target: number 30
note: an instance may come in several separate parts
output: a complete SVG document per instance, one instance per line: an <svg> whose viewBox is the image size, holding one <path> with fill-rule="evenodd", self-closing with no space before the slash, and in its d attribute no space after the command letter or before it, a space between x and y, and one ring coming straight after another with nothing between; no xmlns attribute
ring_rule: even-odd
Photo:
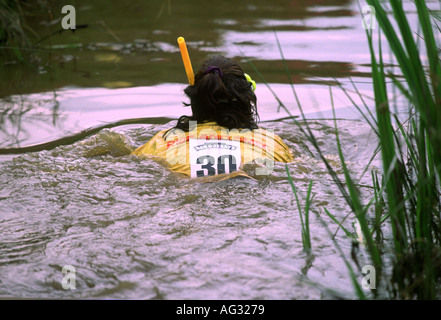
<svg viewBox="0 0 441 320"><path fill-rule="evenodd" d="M222 174L226 173L225 166L225 160L228 159L229 165L229 173L233 172L237 170L236 159L233 155L222 155L218 157L217 162L217 174L216 172L216 168L214 167L215 163L215 158L211 156L206 155L197 158L196 163L201 164L201 168L206 170L200 170L196 171L197 177L212 176L218 174Z"/></svg>

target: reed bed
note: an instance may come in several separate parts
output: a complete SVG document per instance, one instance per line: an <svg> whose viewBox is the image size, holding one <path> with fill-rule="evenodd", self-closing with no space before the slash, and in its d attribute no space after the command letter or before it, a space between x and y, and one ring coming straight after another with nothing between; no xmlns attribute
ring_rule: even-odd
<svg viewBox="0 0 441 320"><path fill-rule="evenodd" d="M372 78L376 112L371 113L369 109L364 110L353 103L378 137L379 145L372 159L379 153L382 161L381 175L371 171L373 196L367 203L363 203L354 178L347 167L340 142L337 121L335 125L337 147L344 174L343 182L322 154L308 125L294 87L291 83L303 120L303 126L293 117L294 121L316 149L350 208L354 219L358 224L361 236L344 228L342 223L324 207L324 211L354 243L362 243L368 255L369 263L374 267L377 286L369 292L361 288L356 276L363 273L356 257L345 257L339 249L346 264L357 296L361 299L371 298L384 299L439 299L441 295L441 191L440 187L441 165L441 66L438 46L435 36L440 30L435 20L436 14L429 11L425 1L416 0L414 4L418 17L418 33L412 30L401 0L382 2L375 0L366 0L375 11L375 16L379 26L378 30L365 28L371 57ZM383 34L396 61L398 72L390 72L384 63L381 42L375 43L373 32L378 32L378 40ZM302 240L305 251L313 252L314 245L310 240L308 222L297 201L302 227ZM397 114L395 96L390 94L391 89L394 94L398 93L406 98L407 105L403 107L409 116L405 120ZM287 166L287 176L297 200L297 192ZM304 212L310 212L311 184ZM283 61L283 52L276 35L276 38ZM331 102L333 92L330 87ZM289 70L285 67L290 80ZM387 80L393 83L387 86ZM357 274L354 268L360 268ZM367 166L365 171L372 170ZM283 108L283 103L277 99Z"/></svg>

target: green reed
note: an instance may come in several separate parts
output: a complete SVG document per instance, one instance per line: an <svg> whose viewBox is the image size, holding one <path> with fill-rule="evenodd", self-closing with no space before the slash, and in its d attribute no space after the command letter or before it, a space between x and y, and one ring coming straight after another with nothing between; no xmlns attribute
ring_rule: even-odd
<svg viewBox="0 0 441 320"><path fill-rule="evenodd" d="M5 0L0 2L0 52L2 57L8 57L12 54L17 60L22 61L23 57L21 48L29 46L29 39L25 32L25 29L23 21L23 13L19 1L13 0Z"/></svg>
<svg viewBox="0 0 441 320"><path fill-rule="evenodd" d="M299 212L300 219L302 228L302 242L304 251L309 254L311 251L311 241L310 237L309 218L309 213L311 205L312 200L311 195L313 181L311 180L309 184L306 198L304 214L302 211L302 207L299 200L298 193L292 178L291 177L289 169L287 165L285 166L286 173L294 194Z"/></svg>
<svg viewBox="0 0 441 320"><path fill-rule="evenodd" d="M32 63L35 53L42 50L35 46L35 41L39 36L34 29L28 22L32 20L36 15L40 15L44 16L48 13L48 17L52 17L51 8L54 2L47 0L30 1L20 0L0 0L0 66L3 59L9 63L18 62L28 64Z"/></svg>
<svg viewBox="0 0 441 320"><path fill-rule="evenodd" d="M387 223L392 227L392 237L394 248L394 266L389 288L393 297L402 298L435 299L439 294L441 257L439 248L441 235L440 222L441 130L441 66L434 34L436 25L432 23L425 1L418 0L414 3L417 10L422 41L425 46L421 51L411 29L401 1L389 0L390 8L386 9L378 0L367 0L368 4L374 8L377 21L396 59L404 81L400 82L397 76L386 74L380 44L378 57L374 49L372 30L366 30L371 54L372 72L379 137L383 164L383 180L381 185L385 190L385 202L381 205L388 215ZM409 121L408 130L391 111L386 81L387 76L392 79L393 83L408 100L409 108L416 109ZM425 54L429 66L424 66L420 58L420 54ZM390 10L393 14L395 28L386 12ZM376 184L376 195L380 195L380 185Z"/></svg>
<svg viewBox="0 0 441 320"><path fill-rule="evenodd" d="M372 30L366 31L371 57L372 76L375 101L375 118L368 122L379 137L379 148L383 165L380 183L377 175L372 172L374 197L364 206L355 184L346 166L339 139L338 129L336 123L336 140L345 178L345 184L349 194L346 198L359 224L366 249L379 277L387 291L389 298L408 299L435 299L440 297L441 279L441 252L440 248L441 232L441 191L440 187L441 157L441 66L434 34L436 25L431 22L429 12L424 1L415 1L424 49L418 48L418 39L415 40L401 2L397 0L389 1L391 7L387 9L376 0L367 0L373 8L380 27L378 39L384 34L401 71L401 77L386 72L382 54L381 40L378 44L378 53L375 51ZM391 111L392 99L388 93L387 78L393 79L393 86L408 99L410 117L404 121ZM393 244L392 253L392 272L385 272L385 253L379 250L386 246L382 230L388 226L393 230L389 238ZM420 54L426 54L428 66L424 66L420 58ZM388 11L392 12L396 28L392 24L388 15ZM373 116L358 109L366 120ZM327 215L341 226L341 224L326 210ZM357 294L360 288L355 286Z"/></svg>
<svg viewBox="0 0 441 320"><path fill-rule="evenodd" d="M366 30L370 53L375 104L375 112L371 113L364 100L353 83L354 88L366 108L365 112L351 99L353 104L378 136L379 144L362 175L369 170L371 161L380 153L382 161L382 174L371 172L373 196L367 204L363 203L355 181L345 163L337 125L335 121L336 140L344 177L342 181L322 153L310 128L297 95L276 34L276 39L287 74L303 120L303 125L293 117L288 109L270 88L279 104L291 117L318 153L350 208L361 230L360 234L356 235L345 228L341 222L324 207L325 212L354 243L360 238L376 271L377 281L386 292L371 291L374 297L384 296L395 299L435 299L440 297L441 283L441 190L440 185L441 167L441 66L438 47L434 35L441 30L430 19L437 16L428 10L424 1L415 0L421 34L415 40L401 1L389 0L390 9L376 0L366 0L375 10L375 16L380 26L378 39L384 34L402 75L398 76L386 71L380 39L376 53L372 30ZM390 97L386 80L391 78L393 92L399 92L407 99L409 117L402 121L391 109L391 105L396 104L396 96ZM287 175L296 199L302 225L302 237L304 249L313 250L293 181L286 166ZM357 295L361 299L367 298L356 280L356 273L342 251L338 249L346 264ZM420 57L424 53L428 66L423 65ZM252 64L253 68L269 88L262 76ZM306 209L310 210L311 203L307 201ZM419 48L419 42L424 43L424 49ZM384 231L391 227L391 235ZM392 266L386 265L387 260L392 261ZM355 256L352 260L359 266ZM340 87L347 95L347 89ZM339 244L334 240L337 250ZM387 247L392 242L392 248Z"/></svg>

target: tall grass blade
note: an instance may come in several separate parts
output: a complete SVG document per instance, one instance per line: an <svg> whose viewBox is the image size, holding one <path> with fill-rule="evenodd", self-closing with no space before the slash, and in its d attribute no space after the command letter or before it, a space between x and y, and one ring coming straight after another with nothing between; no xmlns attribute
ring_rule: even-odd
<svg viewBox="0 0 441 320"><path fill-rule="evenodd" d="M382 261L380 255L376 246L373 240L366 218L366 212L363 207L358 191L349 173L349 171L346 165L340 141L338 128L336 120L334 120L335 128L336 139L339 157L344 174L347 187L349 191L351 201L353 205L355 215L360 225L361 230L363 234L369 253L376 269L379 274L381 274L382 265ZM335 110L333 102L332 90L330 86L329 91L330 89L331 104L333 112L334 119L336 118L335 114Z"/></svg>
<svg viewBox="0 0 441 320"><path fill-rule="evenodd" d="M309 213L311 201L311 196L312 182L311 180L309 186L307 196L304 216L302 213L301 205L298 196L297 190L295 186L289 171L288 165L285 165L285 169L287 174L288 180L292 188L296 201L301 223L302 231L302 242L304 251L309 254L311 251L311 244L309 226Z"/></svg>

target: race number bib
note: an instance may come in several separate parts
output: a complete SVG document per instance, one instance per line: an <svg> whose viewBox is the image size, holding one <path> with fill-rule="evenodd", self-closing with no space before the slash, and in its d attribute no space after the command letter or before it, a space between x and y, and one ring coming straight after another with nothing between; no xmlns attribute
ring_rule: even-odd
<svg viewBox="0 0 441 320"><path fill-rule="evenodd" d="M190 139L189 144L191 175L192 178L200 177L213 176L219 174L231 173L239 169L241 160L241 149L239 141L221 140L212 140Z"/></svg>

